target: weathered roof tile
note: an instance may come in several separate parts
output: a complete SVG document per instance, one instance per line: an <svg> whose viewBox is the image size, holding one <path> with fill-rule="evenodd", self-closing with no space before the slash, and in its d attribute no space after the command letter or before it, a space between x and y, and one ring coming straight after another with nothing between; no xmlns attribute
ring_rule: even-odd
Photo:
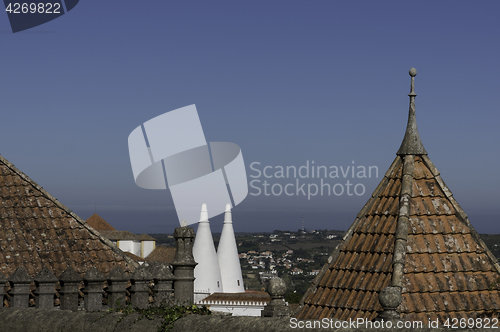
<svg viewBox="0 0 500 332"><path fill-rule="evenodd" d="M0 211L0 244L3 259L0 259L0 271L6 274L11 274L18 266L24 266L31 275L37 274L43 265L50 266L56 275L62 273L69 265L83 274L88 266L95 266L100 269L107 269L108 265L119 265L131 271L136 265L109 241L101 237L87 226L85 222L78 217L15 167L4 158L0 156L0 194L1 198ZM110 249L112 245L114 249L107 251L113 254L104 260L97 255L89 255L98 251L103 251L105 247ZM75 240L75 234L79 234L81 239L85 238L90 240L82 242ZM80 252L85 254L74 255Z"/></svg>

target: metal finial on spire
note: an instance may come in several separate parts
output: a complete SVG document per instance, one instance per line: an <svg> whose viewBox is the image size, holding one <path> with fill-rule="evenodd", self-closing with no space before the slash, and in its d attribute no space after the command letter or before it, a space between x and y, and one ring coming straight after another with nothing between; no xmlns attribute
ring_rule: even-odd
<svg viewBox="0 0 500 332"><path fill-rule="evenodd" d="M417 74L417 70L414 68L410 68L409 74L411 77L411 86L409 95L410 99L409 115L408 120L406 131L404 138L399 150L398 149L397 155L428 155L421 141L418 131L416 119L415 108L415 100L416 94L414 90L414 79Z"/></svg>

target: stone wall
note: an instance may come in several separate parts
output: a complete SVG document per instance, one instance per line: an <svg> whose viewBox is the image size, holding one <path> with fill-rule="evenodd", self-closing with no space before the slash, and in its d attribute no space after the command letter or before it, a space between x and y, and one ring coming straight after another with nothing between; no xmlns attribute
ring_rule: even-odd
<svg viewBox="0 0 500 332"><path fill-rule="evenodd" d="M60 310L45 311L34 309L3 308L0 312L0 326L2 331L17 332L107 332L156 332L163 322L162 318L151 319L144 318L140 319L138 314L126 315L120 322L121 313L102 313L75 312ZM318 328L314 329L302 328L291 328L290 318L258 317L238 317L211 315L207 316L201 315L189 315L175 322L172 332L255 332L306 331L310 332L317 331L343 331L347 332L362 331L376 331L380 332L395 331L444 332L449 330L442 328L430 329L426 328L420 329L342 329ZM474 331L469 329L460 330L454 329L454 331Z"/></svg>

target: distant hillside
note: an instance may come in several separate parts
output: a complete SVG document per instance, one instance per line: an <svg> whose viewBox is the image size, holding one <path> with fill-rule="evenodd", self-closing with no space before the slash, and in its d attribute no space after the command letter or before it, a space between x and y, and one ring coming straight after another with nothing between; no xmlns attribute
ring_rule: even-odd
<svg viewBox="0 0 500 332"><path fill-rule="evenodd" d="M493 254L499 259L500 259L500 234L480 234L481 239L482 239Z"/></svg>
<svg viewBox="0 0 500 332"><path fill-rule="evenodd" d="M285 231L263 232L237 232L235 237L239 240L240 248L240 252L245 252L249 250L273 250L296 249L301 247L304 249L311 249L322 246L329 247L331 251L340 241L343 235L341 231L333 230L321 230L322 233L333 233L338 234L338 237L333 241L324 242L319 239L303 238L298 241L286 241L273 243L268 241L270 234L278 234L282 235ZM500 259L500 234L480 234L480 236L490 250L496 257ZM172 236L172 234L148 234L157 239L157 245L175 246L175 241ZM217 245L221 233L213 233L214 239ZM296 232L289 232L293 234Z"/></svg>

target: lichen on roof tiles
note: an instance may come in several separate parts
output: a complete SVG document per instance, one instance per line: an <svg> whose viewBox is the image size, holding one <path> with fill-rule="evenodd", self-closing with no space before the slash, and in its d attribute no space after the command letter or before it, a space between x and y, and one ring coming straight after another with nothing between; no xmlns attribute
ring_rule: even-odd
<svg viewBox="0 0 500 332"><path fill-rule="evenodd" d="M150 262L151 263L157 263L172 264L174 260L176 252L176 248L174 247L166 247L158 246L147 256L146 261Z"/></svg>
<svg viewBox="0 0 500 332"><path fill-rule="evenodd" d="M0 248L3 252L0 256L0 270L5 276L13 273L19 266L23 266L32 276L39 272L43 266L48 266L56 276L61 273L70 266L83 275L93 265L103 273L109 272L116 264L128 271L132 271L138 265L108 240L104 238L85 222L13 165L0 155Z"/></svg>

